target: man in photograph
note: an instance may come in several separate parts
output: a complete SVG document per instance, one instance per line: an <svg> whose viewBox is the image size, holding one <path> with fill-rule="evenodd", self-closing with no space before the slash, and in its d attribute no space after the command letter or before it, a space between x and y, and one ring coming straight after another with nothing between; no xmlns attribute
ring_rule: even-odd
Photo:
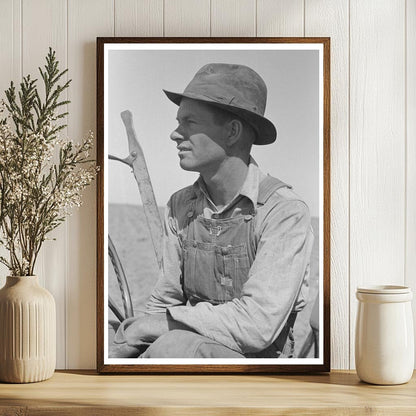
<svg viewBox="0 0 416 416"><path fill-rule="evenodd" d="M290 186L277 179L263 173L250 154L253 145L267 145L276 141L276 128L264 115L266 106L267 90L263 79L252 69L244 65L213 63L204 66L198 71L183 93L164 91L168 98L179 107L177 113L178 126L170 135L178 150L180 168L201 174L196 182L172 195L167 205L164 224L163 273L155 287L146 306L146 314L125 320L120 326L115 336L113 356L151 358L291 358L294 352L293 326L298 312L303 309L308 297L309 262L313 243L313 238L308 207L292 190Z"/></svg>

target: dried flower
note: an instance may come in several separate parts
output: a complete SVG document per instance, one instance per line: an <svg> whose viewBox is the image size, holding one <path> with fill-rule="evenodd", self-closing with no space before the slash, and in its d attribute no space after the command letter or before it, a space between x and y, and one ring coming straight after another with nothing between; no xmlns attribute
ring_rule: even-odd
<svg viewBox="0 0 416 416"><path fill-rule="evenodd" d="M92 131L79 145L60 138L59 133L66 125L58 122L66 116L66 112L60 114L60 108L70 101L59 101L60 94L69 87L70 80L61 86L57 84L67 70L60 72L54 51L50 48L46 60L45 70L39 69L45 88L45 98L41 99L37 90L36 81L31 79L29 75L23 78L18 95L12 82L6 93L7 102L0 101L0 242L9 252L11 258L0 257L0 262L8 267L12 275L19 276L32 275L39 251L48 234L65 220L66 216L70 215L71 208L81 206L81 193L92 181L95 177L97 169L94 160L90 159L90 152L93 146L93 136Z"/></svg>

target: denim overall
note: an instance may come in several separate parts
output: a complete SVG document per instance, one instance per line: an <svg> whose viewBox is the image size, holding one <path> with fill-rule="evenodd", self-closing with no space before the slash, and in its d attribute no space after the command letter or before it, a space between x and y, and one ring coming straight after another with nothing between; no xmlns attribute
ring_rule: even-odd
<svg viewBox="0 0 416 416"><path fill-rule="evenodd" d="M185 202L189 208L187 214L187 223L179 235L183 250L183 277L182 284L185 295L192 306L202 301L206 301L216 305L241 297L242 289L248 278L249 271L256 254L255 224L257 211L254 206L249 212L244 212L235 217L223 219L208 219L203 217L202 212L197 212L196 195ZM291 313L285 326L274 343L266 350L259 353L245 355L249 357L261 357L266 358L289 357L293 356L293 326L297 313ZM288 185L272 177L268 176L260 183L258 199L258 203L263 205L275 191Z"/></svg>

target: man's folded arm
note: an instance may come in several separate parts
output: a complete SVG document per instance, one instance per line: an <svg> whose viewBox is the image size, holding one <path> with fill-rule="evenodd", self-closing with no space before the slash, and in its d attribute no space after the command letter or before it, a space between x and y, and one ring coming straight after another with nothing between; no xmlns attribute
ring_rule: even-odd
<svg viewBox="0 0 416 416"><path fill-rule="evenodd" d="M186 302L180 282L181 268L181 250L178 239L176 235L176 227L170 214L170 204L169 203L165 211L163 250L163 271L158 280L149 300L146 305L146 311L138 316L123 321L119 327L114 340L117 356L137 356L141 350L141 347L145 347L149 345L160 336L169 331L175 329L182 329L193 330L183 323L175 321L170 315L167 308L171 306L184 305Z"/></svg>
<svg viewBox="0 0 416 416"><path fill-rule="evenodd" d="M243 288L242 296L220 305L213 305L208 302L201 302L194 306L170 306L169 311L174 320L183 323L202 335L210 338L240 353L258 352L270 346L282 329L296 301L308 268L313 241L308 208L303 202L294 200L280 202L264 219L255 259L250 270L249 277Z"/></svg>
<svg viewBox="0 0 416 416"><path fill-rule="evenodd" d="M149 300L146 305L146 313L152 314L157 313L166 313L168 307L172 306L183 305L186 303L186 298L183 292L181 281L182 271L182 251L179 240L177 230L177 226L176 222L171 214L171 201L169 201L165 210L164 221L163 256L163 271L153 290Z"/></svg>
<svg viewBox="0 0 416 416"><path fill-rule="evenodd" d="M220 305L213 305L208 302L201 302L194 306L185 306L186 300L180 281L181 271L181 250L174 225L167 216L165 223L165 237L164 264L165 272L158 282L147 305L146 314L139 318L130 328L126 327L123 336L133 345L142 341L151 342L165 332L174 329L188 329L212 339L240 353L258 352L270 346L282 329L297 298L308 268L313 241L313 236L310 226L310 218L307 206L301 201L291 200L279 203L264 219L255 259L250 270L249 277L243 288L241 297Z"/></svg>

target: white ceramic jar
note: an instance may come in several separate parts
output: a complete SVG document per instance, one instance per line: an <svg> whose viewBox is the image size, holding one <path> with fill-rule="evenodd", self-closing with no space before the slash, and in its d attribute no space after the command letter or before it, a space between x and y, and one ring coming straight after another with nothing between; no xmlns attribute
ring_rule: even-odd
<svg viewBox="0 0 416 416"><path fill-rule="evenodd" d="M414 365L414 338L413 319L411 305L412 293L410 288L402 286L373 286L366 288L358 288L356 295L359 302L356 328L355 351L355 361L357 373L361 380L368 383L386 385L407 383L412 376Z"/></svg>

